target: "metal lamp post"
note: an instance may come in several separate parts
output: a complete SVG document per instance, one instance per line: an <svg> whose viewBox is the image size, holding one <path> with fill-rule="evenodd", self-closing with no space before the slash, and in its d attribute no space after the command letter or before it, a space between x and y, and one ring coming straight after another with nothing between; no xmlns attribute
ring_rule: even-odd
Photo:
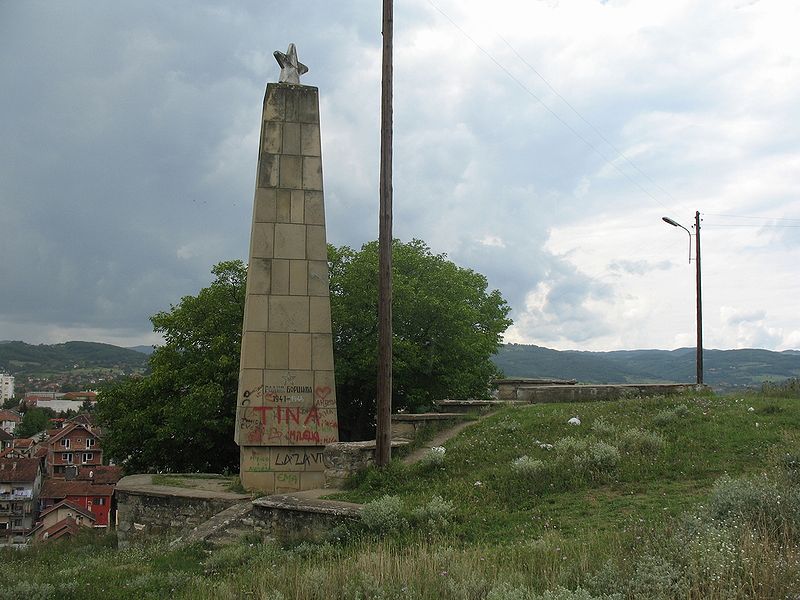
<svg viewBox="0 0 800 600"><path fill-rule="evenodd" d="M703 353L702 330L702 307L701 284L701 260L700 237L700 213L696 210L695 219L695 240L696 292L696 314L697 332L696 355L696 380L697 384L703 384ZM673 226L683 228L689 236L689 261L691 264L691 232L685 227L669 217L662 217L663 221Z"/></svg>

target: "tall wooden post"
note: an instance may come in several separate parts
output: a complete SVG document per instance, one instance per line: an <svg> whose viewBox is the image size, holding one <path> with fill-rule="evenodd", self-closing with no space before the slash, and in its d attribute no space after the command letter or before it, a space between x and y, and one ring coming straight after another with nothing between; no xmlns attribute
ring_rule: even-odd
<svg viewBox="0 0 800 600"><path fill-rule="evenodd" d="M696 354L696 380L697 384L703 384L703 350L702 327L702 310L701 287L701 257L700 234L700 213L696 210L695 221L696 279L696 316L697 333Z"/></svg>
<svg viewBox="0 0 800 600"><path fill-rule="evenodd" d="M376 464L380 467L388 466L391 458L391 406L392 384L392 169L392 90L393 68L392 62L393 38L393 0L383 0L382 36L383 38L380 175L379 247L378 352L377 405Z"/></svg>

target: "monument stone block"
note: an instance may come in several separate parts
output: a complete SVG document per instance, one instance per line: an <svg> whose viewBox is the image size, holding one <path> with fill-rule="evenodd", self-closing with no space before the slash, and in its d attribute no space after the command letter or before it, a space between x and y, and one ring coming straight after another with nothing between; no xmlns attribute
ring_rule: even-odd
<svg viewBox="0 0 800 600"><path fill-rule="evenodd" d="M274 53L281 67L281 83L268 83L263 106L245 305L235 438L241 449L241 480L245 488L267 493L296 491L324 485L323 446L338 441L338 421L336 403L320 135L318 89L299 84L299 76L308 69L298 61L293 44L287 53Z"/></svg>

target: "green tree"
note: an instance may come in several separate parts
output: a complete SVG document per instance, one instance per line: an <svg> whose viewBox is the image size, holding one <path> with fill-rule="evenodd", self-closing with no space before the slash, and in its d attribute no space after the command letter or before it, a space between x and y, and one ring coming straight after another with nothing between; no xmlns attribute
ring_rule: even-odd
<svg viewBox="0 0 800 600"><path fill-rule="evenodd" d="M490 380L500 374L490 359L499 346L502 334L512 322L508 316L510 308L497 289L489 292L486 278L477 272L457 266L442 254L434 254L424 242L416 240L406 243L393 240L393 409L423 410L429 408L434 400L448 398L487 397ZM357 251L347 247L329 247L329 261L331 272L331 298L339 421L343 436L360 440L373 434L376 403L378 243L370 242Z"/></svg>
<svg viewBox="0 0 800 600"><path fill-rule="evenodd" d="M166 340L150 357L151 375L110 384L100 393L94 414L104 428L106 453L132 471L220 471L238 466L238 449L233 441L246 271L240 260L214 266L215 281L196 296L185 296L178 305L151 317L154 327ZM488 292L485 276L457 266L442 255L433 254L423 242L415 240L408 243L394 242L394 337L393 408L419 410L444 397L486 397L490 379L499 374L490 359L499 345L501 335L511 322L507 317L510 308L497 290ZM340 431L344 439L364 439L374 431L377 360L377 243L369 243L358 250L329 246L331 298Z"/></svg>
<svg viewBox="0 0 800 600"><path fill-rule="evenodd" d="M15 430L15 436L19 438L25 438L30 437L47 429L49 424L49 420L55 416L55 412L51 409L45 408L32 407L25 411L24 415Z"/></svg>
<svg viewBox="0 0 800 600"><path fill-rule="evenodd" d="M108 455L123 464L128 471L150 471L155 470L219 472L238 468L239 456L233 437L245 286L246 268L242 261L221 262L213 268L214 281L195 296L186 296L168 311L158 313L151 318L155 331L164 335L164 344L156 348L150 358L151 375L111 384L101 391L95 411L98 420L104 429L104 447Z"/></svg>

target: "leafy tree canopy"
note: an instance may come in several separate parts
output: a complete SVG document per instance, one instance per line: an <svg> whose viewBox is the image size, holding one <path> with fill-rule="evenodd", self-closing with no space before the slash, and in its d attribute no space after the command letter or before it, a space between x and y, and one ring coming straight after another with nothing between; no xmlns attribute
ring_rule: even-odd
<svg viewBox="0 0 800 600"><path fill-rule="evenodd" d="M485 397L488 393L489 381L500 374L490 359L499 346L502 334L512 322L508 316L510 308L497 289L489 292L486 278L477 272L457 266L442 254L433 254L424 241L414 240L404 244L394 239L393 249L393 409L424 410L435 400L447 398ZM331 297L339 420L342 433L361 439L372 434L374 426L377 362L377 322L378 242L370 242L357 251L347 247L328 247L331 272Z"/></svg>
<svg viewBox="0 0 800 600"><path fill-rule="evenodd" d="M158 313L151 318L155 331L164 335L165 343L156 348L150 358L151 375L111 385L102 390L95 410L98 420L104 427L104 447L108 455L121 462L129 472L158 470L220 472L238 466L238 449L233 440L246 270L242 261L221 262L213 268L214 281L195 296L186 296L168 311Z"/></svg>
<svg viewBox="0 0 800 600"><path fill-rule="evenodd" d="M104 446L108 455L123 463L129 471L167 470L176 471L219 471L238 468L238 449L233 440L241 334L245 292L246 266L240 261L228 261L214 266L215 281L196 296L185 296L178 305L152 316L154 330L164 335L165 343L150 356L151 375L110 385L101 392L95 411L105 429ZM433 400L449 397L481 397L487 395L489 380L499 373L490 359L499 345L501 335L511 322L507 317L510 308L497 290L488 291L485 277L433 253L422 241L393 242L394 325L393 408L417 410L428 408ZM343 439L366 439L374 430L377 362L377 242L356 249L329 246L332 312L339 421Z"/></svg>
<svg viewBox="0 0 800 600"><path fill-rule="evenodd" d="M34 435L47 429L49 424L49 420L55 416L55 412L51 409L34 407L25 411L21 421L16 428L14 433L17 438L26 438Z"/></svg>

